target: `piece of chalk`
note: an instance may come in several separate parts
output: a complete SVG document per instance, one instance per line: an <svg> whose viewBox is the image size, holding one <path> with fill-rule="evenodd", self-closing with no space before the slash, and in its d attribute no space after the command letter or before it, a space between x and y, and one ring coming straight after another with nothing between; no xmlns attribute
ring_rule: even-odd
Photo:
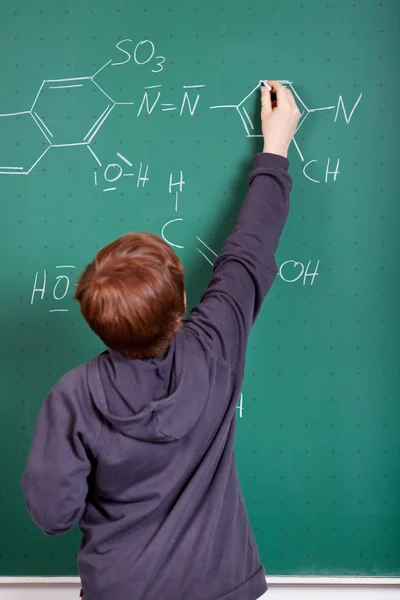
<svg viewBox="0 0 400 600"><path fill-rule="evenodd" d="M263 82L264 86L269 90L267 91L272 91L272 88L271 87L266 80Z"/></svg>

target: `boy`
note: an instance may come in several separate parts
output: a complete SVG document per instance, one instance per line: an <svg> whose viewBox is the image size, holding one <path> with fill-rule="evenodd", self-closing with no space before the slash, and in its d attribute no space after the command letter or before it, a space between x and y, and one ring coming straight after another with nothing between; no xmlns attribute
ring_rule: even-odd
<svg viewBox="0 0 400 600"><path fill-rule="evenodd" d="M277 272L274 256L288 212L291 180L288 174L287 151L300 115L291 92L274 80L261 88L264 152L255 156L255 169L250 176L250 188L234 228L214 266L213 277L200 303L183 322L186 301L182 265L172 249L156 236L149 234L128 234L104 248L82 274L75 294L84 317L109 350L64 375L48 395L39 415L26 472L22 480L28 509L34 521L48 534L63 533L79 521L83 539L78 561L84 600L256 600L266 591L265 576L243 503L233 455L236 403L241 390L248 334Z"/></svg>

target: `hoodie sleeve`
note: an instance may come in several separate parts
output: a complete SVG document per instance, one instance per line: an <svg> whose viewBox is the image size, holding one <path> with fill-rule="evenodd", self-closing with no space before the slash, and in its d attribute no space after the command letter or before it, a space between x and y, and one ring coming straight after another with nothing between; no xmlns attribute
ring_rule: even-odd
<svg viewBox="0 0 400 600"><path fill-rule="evenodd" d="M288 173L289 161L284 157L272 154L261 153L254 156L254 169L249 177L249 190L238 217L233 231L227 240L213 267L213 277L200 302L190 314L186 324L197 335L204 347L233 369L242 372L249 332L260 310L263 300L275 279L278 271L275 256L281 234L288 215L289 207L289 197L292 181Z"/></svg>
<svg viewBox="0 0 400 600"><path fill-rule="evenodd" d="M64 376L49 393L40 410L36 425L26 470L22 478L22 486L25 496L27 508L33 521L47 534L63 533L73 527L83 517L88 489L88 479L91 472L91 463L96 449L100 431L99 419L92 408L91 401L85 377L80 367Z"/></svg>

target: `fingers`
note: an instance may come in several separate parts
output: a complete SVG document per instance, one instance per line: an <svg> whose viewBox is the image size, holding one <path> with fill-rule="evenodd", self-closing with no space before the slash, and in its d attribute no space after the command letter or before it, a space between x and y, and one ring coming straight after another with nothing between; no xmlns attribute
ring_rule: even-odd
<svg viewBox="0 0 400 600"><path fill-rule="evenodd" d="M263 86L261 86L261 100L262 112L266 115L272 112L272 108L271 94L267 87Z"/></svg>
<svg viewBox="0 0 400 600"><path fill-rule="evenodd" d="M289 102L291 106L295 109L299 108L297 106L297 104L295 98L291 90L287 88Z"/></svg>
<svg viewBox="0 0 400 600"><path fill-rule="evenodd" d="M274 80L268 80L268 83L272 89L272 94L273 92L276 96L276 100L278 108L281 105L287 105L289 101L287 92L288 92L287 88L284 86L279 82Z"/></svg>
<svg viewBox="0 0 400 600"><path fill-rule="evenodd" d="M297 109L297 105L294 96L289 88L285 87L283 84L278 81L272 80L268 80L268 84L271 86L272 90L276 95L277 100L276 104L278 107L283 105L290 106L295 109Z"/></svg>

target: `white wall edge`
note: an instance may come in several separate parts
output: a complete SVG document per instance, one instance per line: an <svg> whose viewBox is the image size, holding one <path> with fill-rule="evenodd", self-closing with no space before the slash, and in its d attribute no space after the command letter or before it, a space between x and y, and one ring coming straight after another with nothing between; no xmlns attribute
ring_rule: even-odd
<svg viewBox="0 0 400 600"><path fill-rule="evenodd" d="M301 585L314 586L385 586L400 587L400 578L394 577L389 577L385 578L379 577L279 577L267 576L267 581L270 586L297 586ZM79 585L80 581L79 577L0 577L0 586L11 585L19 586L46 585Z"/></svg>

